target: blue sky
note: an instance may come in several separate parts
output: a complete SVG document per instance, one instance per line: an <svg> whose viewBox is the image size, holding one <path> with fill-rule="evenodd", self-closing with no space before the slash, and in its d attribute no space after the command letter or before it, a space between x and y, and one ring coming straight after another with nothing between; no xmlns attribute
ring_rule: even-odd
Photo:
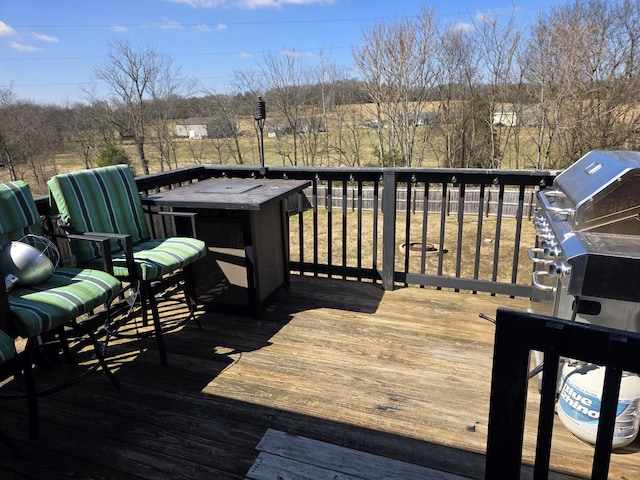
<svg viewBox="0 0 640 480"><path fill-rule="evenodd" d="M351 66L351 49L362 43L363 33L379 22L391 22L403 16L417 15L423 5L434 9L442 23L460 22L469 23L476 15L487 13L510 15L513 11L522 23L534 19L540 9L547 10L559 1L547 0L433 0L429 1L401 0L15 0L0 0L0 87L11 87L17 97L43 103L71 103L84 100L81 86L92 80L95 67L105 63L110 39L125 37L134 47L150 48L171 57L174 66L179 67L182 75L196 78L208 91L227 91L233 72L250 70L261 64L265 54L293 52L312 62L322 55L345 67Z"/></svg>

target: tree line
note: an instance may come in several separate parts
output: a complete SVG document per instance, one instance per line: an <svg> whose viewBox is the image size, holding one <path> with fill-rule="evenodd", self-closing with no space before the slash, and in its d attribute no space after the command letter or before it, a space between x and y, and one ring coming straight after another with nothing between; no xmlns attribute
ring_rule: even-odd
<svg viewBox="0 0 640 480"><path fill-rule="evenodd" d="M203 157L203 143L187 142L194 162L255 163L255 152L246 146L257 133L253 117L255 101L260 95L268 102L267 132L274 139L270 161L295 166L422 166L500 168L507 164L516 168L552 169L565 167L592 149L637 149L640 118L638 99L640 92L640 0L574 0L543 11L527 24L519 23L517 14L476 16L467 23L445 23L434 9L425 4L416 15L378 23L363 33L362 43L352 49L352 68L341 67L324 55L311 66L296 52L265 54L257 69L234 73L229 94L206 91L196 80L183 75L170 57L150 48L137 48L127 39L112 39L108 58L94 69L94 84L82 89L83 101L69 105L42 105L16 97L10 85L0 87L0 162L13 180L28 175L45 182L56 171L55 157L75 145L88 169L106 148L126 140L135 144L137 173L148 174L151 160L161 171L177 167L181 141L175 135L175 121L191 117L213 117L229 126L228 134L207 140L216 152L215 158ZM98 94L97 84L106 85L107 94Z"/></svg>

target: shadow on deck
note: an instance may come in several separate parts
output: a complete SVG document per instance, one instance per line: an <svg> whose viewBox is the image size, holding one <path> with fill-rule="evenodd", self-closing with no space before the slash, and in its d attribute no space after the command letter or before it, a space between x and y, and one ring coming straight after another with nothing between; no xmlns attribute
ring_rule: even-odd
<svg viewBox="0 0 640 480"><path fill-rule="evenodd" d="M23 449L23 458L16 457L0 443L0 475L1 479L44 478L244 479L259 454L256 446L270 429L413 463L471 478L483 478L494 327L477 314L493 316L498 305L524 310L527 301L416 288L385 292L376 284L293 276L290 291L280 292L258 320L242 312L203 312L199 315L202 331L193 322L166 337L170 367L161 368L153 339L143 342L114 341L109 345L109 360L124 387L119 391L99 372L78 385L40 400L41 426L40 439L28 441L26 407L22 401L3 401L0 426ZM552 468L559 473L554 478L580 478L589 466L590 449L561 428L552 456ZM612 460L611 478L632 478L640 454L636 452ZM64 374L68 367L39 371L41 381ZM525 455L533 455L535 433L525 433ZM184 314L173 306L164 312L165 316ZM535 413L536 394L531 396Z"/></svg>

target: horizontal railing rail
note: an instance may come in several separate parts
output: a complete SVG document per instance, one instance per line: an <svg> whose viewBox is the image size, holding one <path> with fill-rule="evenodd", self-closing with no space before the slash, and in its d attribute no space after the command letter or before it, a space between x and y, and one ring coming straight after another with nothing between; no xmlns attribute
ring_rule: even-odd
<svg viewBox="0 0 640 480"><path fill-rule="evenodd" d="M170 188L211 177L278 178L312 181L303 198L290 199L290 264L293 272L380 282L388 291L398 285L426 286L527 297L531 296L530 263L526 256L526 249L534 244L535 236L531 222L537 189L551 185L556 173L548 171L458 169L326 168L269 167L261 171L259 166L203 165L136 179L141 191ZM384 195L385 191L393 191L394 195Z"/></svg>
<svg viewBox="0 0 640 480"><path fill-rule="evenodd" d="M484 190L479 187L471 187L466 189L465 201L463 211L464 215L477 215L479 209L482 208L486 217L496 215L502 206L502 216L515 218L518 214L519 200L519 191L514 189L504 191L504 197L500 203L500 189L495 185ZM428 213L441 213L441 206L443 202L446 206L446 215L456 215L460 206L459 190L453 189L430 188L427 198L420 195L416 189L409 189L399 186L396 191L397 197L396 209L406 212L407 202L410 203L412 213L423 212L426 206ZM349 185L346 200L348 209L353 211L357 209L360 202L364 211L373 210L375 203L375 189L371 187L363 187L360 192L357 187ZM331 193L325 184L318 187L318 207L327 207L329 197L334 208L341 208L343 199L340 188L333 187ZM524 210L523 214L526 218L531 218L535 204L536 188L530 187L526 189Z"/></svg>

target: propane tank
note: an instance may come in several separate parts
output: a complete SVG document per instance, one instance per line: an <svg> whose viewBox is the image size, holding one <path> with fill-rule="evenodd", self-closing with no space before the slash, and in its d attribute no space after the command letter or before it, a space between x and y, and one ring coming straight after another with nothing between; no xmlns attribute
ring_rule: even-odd
<svg viewBox="0 0 640 480"><path fill-rule="evenodd" d="M557 412L561 421L576 437L590 444L595 444L600 413L605 368L601 366L574 361L567 361L562 369L562 373ZM635 440L640 426L640 377L636 374L624 372L622 378L616 413L616 419L612 445L614 449L627 445Z"/></svg>

